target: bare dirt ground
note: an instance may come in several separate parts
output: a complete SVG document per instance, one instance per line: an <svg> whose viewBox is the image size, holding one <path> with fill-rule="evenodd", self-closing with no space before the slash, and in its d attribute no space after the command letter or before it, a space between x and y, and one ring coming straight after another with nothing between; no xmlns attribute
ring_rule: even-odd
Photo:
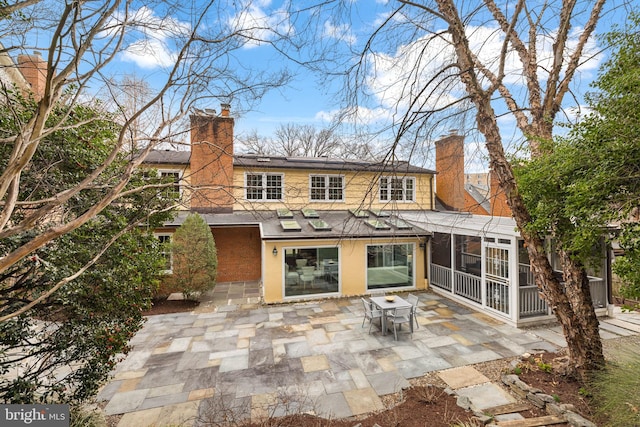
<svg viewBox="0 0 640 427"><path fill-rule="evenodd" d="M145 316L163 314L176 313L181 312L190 311L194 309L199 305L199 301L189 300L176 300L158 299L153 301L151 309L143 313Z"/></svg>

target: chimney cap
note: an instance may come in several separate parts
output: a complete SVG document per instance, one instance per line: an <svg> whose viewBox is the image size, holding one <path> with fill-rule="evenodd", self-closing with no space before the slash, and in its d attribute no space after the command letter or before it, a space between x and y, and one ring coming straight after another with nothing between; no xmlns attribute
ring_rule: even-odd
<svg viewBox="0 0 640 427"><path fill-rule="evenodd" d="M228 103L221 103L221 116L224 117L229 117L230 108L230 104Z"/></svg>

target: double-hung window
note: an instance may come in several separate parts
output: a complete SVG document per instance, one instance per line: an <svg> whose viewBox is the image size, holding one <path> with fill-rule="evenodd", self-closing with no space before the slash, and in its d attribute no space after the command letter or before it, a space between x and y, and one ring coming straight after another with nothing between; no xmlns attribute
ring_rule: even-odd
<svg viewBox="0 0 640 427"><path fill-rule="evenodd" d="M159 242L161 254L165 261L163 272L168 274L172 273L172 256L171 245L172 235L169 233L156 233L155 235Z"/></svg>
<svg viewBox="0 0 640 427"><path fill-rule="evenodd" d="M283 190L283 174L263 173L248 173L245 178L246 184L246 200L254 200L273 201L282 200Z"/></svg>
<svg viewBox="0 0 640 427"><path fill-rule="evenodd" d="M180 185L181 175L180 171L176 170L158 170L158 173L163 182L173 185L165 188L164 193L166 195L169 197L180 197L181 193L181 189Z"/></svg>
<svg viewBox="0 0 640 427"><path fill-rule="evenodd" d="M344 201L343 188L343 176L337 175L310 175L310 199L313 201Z"/></svg>
<svg viewBox="0 0 640 427"><path fill-rule="evenodd" d="M415 178L411 177L398 178L396 177L380 177L380 191L379 193L380 201L401 201L410 202L415 201Z"/></svg>

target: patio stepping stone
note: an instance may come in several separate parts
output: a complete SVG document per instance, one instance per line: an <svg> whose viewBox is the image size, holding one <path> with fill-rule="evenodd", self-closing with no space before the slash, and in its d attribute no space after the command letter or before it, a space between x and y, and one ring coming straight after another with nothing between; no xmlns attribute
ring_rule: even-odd
<svg viewBox="0 0 640 427"><path fill-rule="evenodd" d="M517 400L498 385L488 382L481 384L457 389L456 392L459 396L467 397L471 401L472 409L479 411L497 406L504 405L515 402Z"/></svg>
<svg viewBox="0 0 640 427"><path fill-rule="evenodd" d="M470 366L463 366L459 367L453 368L438 372L438 376L451 388L455 390L461 388L485 383L490 381L489 379L474 368Z"/></svg>
<svg viewBox="0 0 640 427"><path fill-rule="evenodd" d="M364 389L356 389L343 392L346 400L353 414L354 415L358 415L376 411L383 410L384 406L378 395L373 388L368 388Z"/></svg>

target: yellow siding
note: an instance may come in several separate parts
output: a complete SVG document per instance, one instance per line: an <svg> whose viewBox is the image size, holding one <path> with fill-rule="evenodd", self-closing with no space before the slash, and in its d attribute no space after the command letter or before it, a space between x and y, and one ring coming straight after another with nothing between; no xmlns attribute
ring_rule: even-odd
<svg viewBox="0 0 640 427"><path fill-rule="evenodd" d="M266 303L281 302L284 298L284 254L286 248L305 247L339 246L340 284L340 296L346 296L363 295L367 293L366 285L367 261L366 250L368 245L374 244L376 245L390 243L396 244L405 243L414 243L413 261L414 267L414 277L416 289L426 289L424 257L424 249L419 246L420 240L415 238L389 238L387 239L371 239L355 240L343 239L339 241L331 240L293 240L284 242L280 241L264 241L263 246L263 273L264 299ZM274 246L279 253L274 257L272 253ZM309 299L318 297L313 295L308 295Z"/></svg>
<svg viewBox="0 0 640 427"><path fill-rule="evenodd" d="M275 169L263 170L252 169L248 173L279 173L283 174L284 197L282 202L246 201L244 188L246 169L235 167L234 172L234 197L236 201L234 205L234 210L271 210L285 207L295 211L305 207L321 210L345 210L354 208L400 210L432 209L432 174L405 175L415 178L414 202L379 202L379 187L378 183L380 174L368 172L350 172L340 173L336 171ZM310 175L342 175L344 179L344 201L334 202L311 201L309 192L310 182Z"/></svg>

